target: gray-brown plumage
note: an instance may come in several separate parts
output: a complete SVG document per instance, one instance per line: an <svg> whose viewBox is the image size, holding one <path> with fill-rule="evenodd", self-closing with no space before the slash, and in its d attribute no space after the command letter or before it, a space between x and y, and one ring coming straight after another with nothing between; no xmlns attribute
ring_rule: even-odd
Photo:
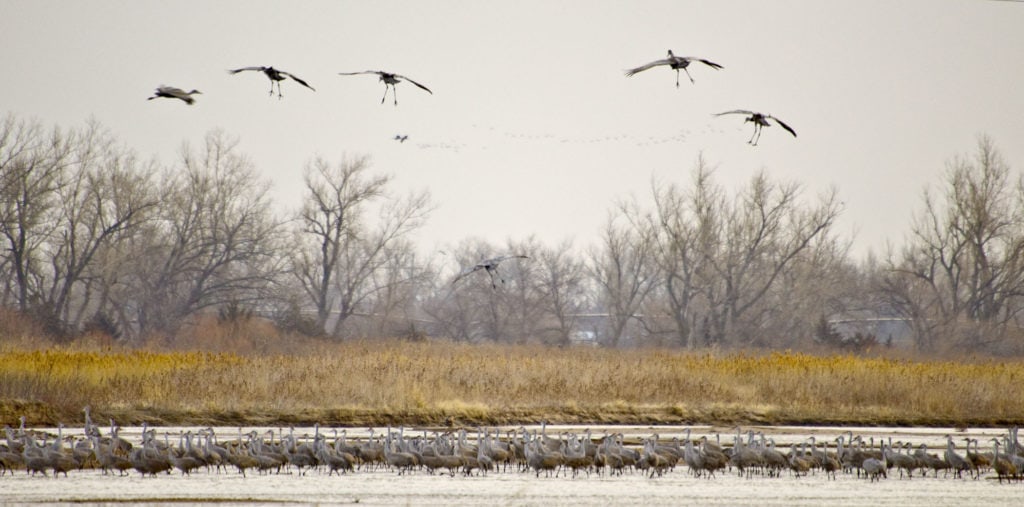
<svg viewBox="0 0 1024 507"><path fill-rule="evenodd" d="M133 468L132 462L124 457L113 454L111 446L102 444L99 436L93 436L93 450L96 460L104 473L108 473L113 470L118 471L119 475L125 475L127 471Z"/></svg>
<svg viewBox="0 0 1024 507"><path fill-rule="evenodd" d="M21 454L10 451L6 451L0 450L0 475L5 475L9 471L13 474L14 468L20 468L24 466L24 460Z"/></svg>
<svg viewBox="0 0 1024 507"><path fill-rule="evenodd" d="M1007 454L1000 455L1000 446L1001 444L997 438L992 438L994 449L992 464L993 468L996 472L999 483L1005 478L1008 482L1018 478L1018 470Z"/></svg>
<svg viewBox="0 0 1024 507"><path fill-rule="evenodd" d="M300 476L305 474L305 469L316 467L319 463L316 458L304 452L291 452L286 445L283 450L289 464L296 467Z"/></svg>
<svg viewBox="0 0 1024 507"><path fill-rule="evenodd" d="M541 470L545 472L546 476L550 476L551 471L555 471L555 477L558 477L559 469L564 462L564 457L561 453L555 452L550 452L546 450L536 442L532 442L525 448L527 455L527 466L535 471L535 476L539 477Z"/></svg>
<svg viewBox="0 0 1024 507"><path fill-rule="evenodd" d="M354 464L356 459L351 453L335 451L333 453L325 444L318 449L318 458L328 469L330 475L336 472L340 475L343 473L354 472Z"/></svg>
<svg viewBox="0 0 1024 507"><path fill-rule="evenodd" d="M143 447L133 450L129 458L135 470L139 471L143 477L150 475L155 477L157 473L164 472L170 470L173 465L167 457L155 449Z"/></svg>
<svg viewBox="0 0 1024 507"><path fill-rule="evenodd" d="M869 479L869 482L873 482L882 478L887 478L887 463L884 455L880 460L872 457L864 460L862 467Z"/></svg>
<svg viewBox="0 0 1024 507"><path fill-rule="evenodd" d="M965 438L966 442L965 457L978 472L979 473L986 471L991 467L991 454L982 453L978 448L979 444L978 439L970 438ZM974 446L974 452L971 449L972 442Z"/></svg>
<svg viewBox="0 0 1024 507"><path fill-rule="evenodd" d="M253 468L258 468L260 464L258 459L249 454L247 449L244 448L229 455L228 462L232 465L245 477L245 470Z"/></svg>
<svg viewBox="0 0 1024 507"><path fill-rule="evenodd" d="M790 467L789 459L781 452L776 449L774 438L768 438L769 445L761 451L761 456L769 476L780 476L782 471Z"/></svg>
<svg viewBox="0 0 1024 507"><path fill-rule="evenodd" d="M47 471L51 466L49 458L41 453L37 454L30 453L27 445L23 452L23 463L28 474L33 475L37 473L42 473L43 476L48 476Z"/></svg>
<svg viewBox="0 0 1024 507"><path fill-rule="evenodd" d="M385 443L383 450L385 462L389 467L397 469L399 476L409 471L418 464L417 458L410 453L398 451L394 452L391 451L392 445L389 434L387 443ZM456 467L461 466L461 462L454 466Z"/></svg>
<svg viewBox="0 0 1024 507"><path fill-rule="evenodd" d="M909 454L897 453L893 451L891 446L884 449L884 453L887 461L892 467L896 467L899 471L901 480L903 477L905 471L908 479L911 479L914 470L920 467L918 460Z"/></svg>
<svg viewBox="0 0 1024 507"><path fill-rule="evenodd" d="M927 445L922 443L914 453L914 457L917 459L923 468L931 469L936 477L939 470L947 470L951 467L945 460L931 453L928 453Z"/></svg>
<svg viewBox="0 0 1024 507"><path fill-rule="evenodd" d="M192 471L205 466L205 461L191 456L184 456L178 457L173 454L168 454L167 458L173 467L179 470L184 475L190 475Z"/></svg>
<svg viewBox="0 0 1024 507"><path fill-rule="evenodd" d="M788 459L791 471L793 472L794 476L798 478L802 476L806 476L814 464L813 459L807 455L805 450L802 448L807 444L803 444L801 451L797 451L796 444L792 444L790 453Z"/></svg>
<svg viewBox="0 0 1024 507"><path fill-rule="evenodd" d="M947 447L944 456L946 461L954 472L955 477L962 477L962 472L966 470L973 475L975 470L972 464L965 458L956 453L954 446L952 435L946 435L947 441Z"/></svg>

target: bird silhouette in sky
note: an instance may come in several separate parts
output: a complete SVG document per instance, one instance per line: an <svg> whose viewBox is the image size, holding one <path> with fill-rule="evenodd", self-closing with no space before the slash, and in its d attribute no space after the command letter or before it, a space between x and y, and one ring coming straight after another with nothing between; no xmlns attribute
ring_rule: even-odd
<svg viewBox="0 0 1024 507"><path fill-rule="evenodd" d="M162 86L157 88L153 96L148 98L147 100L152 100L158 98L170 98L179 99L190 105L194 104L195 99L190 95L197 94L201 94L201 92L194 89L189 92L186 92L181 89L174 87Z"/></svg>
<svg viewBox="0 0 1024 507"><path fill-rule="evenodd" d="M792 128L776 117L769 114L760 113L747 110L733 110L716 114L715 116L720 116L730 114L739 114L748 115L744 122L750 122L754 123L754 131L752 137L747 143L756 146L761 134L761 130L765 127L771 126L768 120L773 120L795 137L797 137L796 133Z"/></svg>
<svg viewBox="0 0 1024 507"><path fill-rule="evenodd" d="M293 74L271 67L255 66L251 66L227 71L232 74L236 74L245 71L258 71L264 73L271 81L270 95L273 95L274 88L274 84L277 83L279 100L282 96L280 82L288 78L290 78L295 81L311 90L316 90L306 82Z"/></svg>
<svg viewBox="0 0 1024 507"><path fill-rule="evenodd" d="M455 278L452 282L453 285L460 280L473 273L484 269L490 277L493 289L498 288L495 279L497 272L498 265L502 262L509 259L518 258L528 259L529 257L525 255L506 255L480 261L474 265L463 269ZM498 279L503 285L505 282L499 275Z"/></svg>
<svg viewBox="0 0 1024 507"><path fill-rule="evenodd" d="M381 71L367 70L367 71L344 73L346 72L338 73L341 75L349 75L372 74L378 75L380 81L384 82L385 86L385 92L381 102L382 105L385 100L389 86L393 90L394 104L397 107L397 91L395 86L402 81L407 81L424 90L431 94L433 93L429 88L407 77L398 74Z"/></svg>
<svg viewBox="0 0 1024 507"><path fill-rule="evenodd" d="M705 59L696 57L680 57L673 54L672 50L668 50L667 58L657 60L635 68L626 71L626 76L629 77L641 72L657 66L667 65L672 69L676 70L677 76L676 86L679 87L679 70L686 72L692 83L696 83L686 68L694 61L698 61L716 69L722 69L723 66Z"/></svg>

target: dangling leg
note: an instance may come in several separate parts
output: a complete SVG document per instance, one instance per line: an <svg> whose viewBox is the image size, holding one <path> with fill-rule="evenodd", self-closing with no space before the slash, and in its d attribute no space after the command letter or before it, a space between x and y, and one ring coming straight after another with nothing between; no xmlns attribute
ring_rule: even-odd
<svg viewBox="0 0 1024 507"><path fill-rule="evenodd" d="M395 85L391 85L392 89L394 101L394 105L397 106L397 88Z"/></svg>
<svg viewBox="0 0 1024 507"><path fill-rule="evenodd" d="M754 126L754 130L752 134L752 137L748 140L748 144L754 145L754 139L757 134L758 130L758 126L755 122Z"/></svg>
<svg viewBox="0 0 1024 507"><path fill-rule="evenodd" d="M691 75L689 74L688 69L684 68L683 67L684 72L686 72L691 82L691 83L695 83L695 82Z"/></svg>
<svg viewBox="0 0 1024 507"><path fill-rule="evenodd" d="M677 80L676 84L677 88L680 86L679 75L679 70L678 68L676 69L677 75Z"/></svg>
<svg viewBox="0 0 1024 507"><path fill-rule="evenodd" d="M283 96L281 90L281 81L277 81L278 93L279 101Z"/></svg>
<svg viewBox="0 0 1024 507"><path fill-rule="evenodd" d="M270 88L269 95L272 96L274 92L274 84L275 82L272 78L270 81L271 86Z"/></svg>
<svg viewBox="0 0 1024 507"><path fill-rule="evenodd" d="M388 89L388 85L386 83L385 86L385 92L380 103L383 104L386 98L387 93Z"/></svg>
<svg viewBox="0 0 1024 507"><path fill-rule="evenodd" d="M755 129L756 134L756 138L753 143L753 146L757 146L763 127L764 126L758 125L757 125Z"/></svg>

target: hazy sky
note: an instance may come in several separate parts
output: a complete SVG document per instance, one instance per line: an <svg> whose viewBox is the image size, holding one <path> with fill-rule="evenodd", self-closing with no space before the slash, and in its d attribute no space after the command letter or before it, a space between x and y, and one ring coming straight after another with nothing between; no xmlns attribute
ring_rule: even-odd
<svg viewBox="0 0 1024 507"><path fill-rule="evenodd" d="M856 253L902 241L925 184L936 184L952 157L974 152L978 134L988 134L1014 170L1024 170L1024 3L996 1L571 1L98 1L0 0L0 57L6 74L0 82L0 111L74 128L93 116L138 153L174 163L184 141L199 145L206 133L218 127L241 141L239 147L274 184L274 200L286 210L299 207L304 166L316 155L337 163L344 156L370 155L374 170L392 175L396 192L427 189L439 207L417 239L426 248L443 247L473 236L497 243L533 235L548 245L570 237L580 246L591 245L614 202L632 197L648 202L652 180L687 184L699 153L716 168L716 181L733 190L761 169L776 179L801 181L807 200L835 185L846 207L838 232L856 236ZM665 57L667 49L722 64L722 71L695 63L676 89L674 71L661 66L627 78L623 70ZM777 126L765 129L758 147L746 145L753 128L741 116L713 117L714 113L739 108L775 114L798 132L796 139ZM283 83L284 98L268 97L269 81L259 73L227 74L226 69L266 65L294 73L317 89L313 92L289 80ZM433 89L432 96L406 82L398 85L399 106L380 102L385 86L374 76L338 76L369 69L401 73ZM176 100L145 100L161 84L203 91L192 107ZM397 133L410 136L404 144L392 139Z"/></svg>

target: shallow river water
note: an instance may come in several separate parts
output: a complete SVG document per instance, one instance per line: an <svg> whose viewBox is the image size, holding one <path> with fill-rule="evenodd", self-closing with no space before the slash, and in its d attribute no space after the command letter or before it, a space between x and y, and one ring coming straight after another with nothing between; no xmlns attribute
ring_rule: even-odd
<svg viewBox="0 0 1024 507"><path fill-rule="evenodd" d="M797 478L786 472L780 477L741 477L734 473L722 473L710 479L693 477L682 464L663 476L651 478L641 471L614 476L592 474L575 477L536 477L533 472L492 472L486 475L431 475L421 470L402 475L386 470L360 470L340 476L314 470L300 476L294 469L278 474L259 474L252 470L244 477L234 470L224 473L197 471L186 477L177 472L152 477L104 475L98 470L70 471L67 478L31 476L23 470L0 477L0 504L154 505L171 503L182 505L276 503L302 505L531 505L542 506L675 505L808 505L848 506L861 505L937 506L950 505L1024 505L1024 483L998 484L992 471L978 480L940 475L901 480L894 469L887 478L873 483L852 474L838 474L837 480L828 480L823 472ZM965 436L979 438L985 451L987 438L1007 433L1005 429L972 429L967 432L938 428L743 427L773 436L781 448L815 435L820 443L850 431L861 436L925 443L934 452L944 449L946 434L954 434L961 447ZM620 432L629 437L646 437L657 432L662 441L686 434L683 427L589 427L595 436L608 432ZM729 428L692 427L694 438L722 431L723 443L731 443ZM121 435L135 443L139 428L124 428ZM237 436L238 428L217 429L223 440ZM365 429L348 428L348 439L357 439L366 435ZM547 432L580 431L580 427L547 426ZM313 428L296 428L295 435L312 434ZM180 428L158 428L158 435L166 431L175 436ZM406 427L406 437L417 431ZM65 435L76 431L65 429Z"/></svg>

